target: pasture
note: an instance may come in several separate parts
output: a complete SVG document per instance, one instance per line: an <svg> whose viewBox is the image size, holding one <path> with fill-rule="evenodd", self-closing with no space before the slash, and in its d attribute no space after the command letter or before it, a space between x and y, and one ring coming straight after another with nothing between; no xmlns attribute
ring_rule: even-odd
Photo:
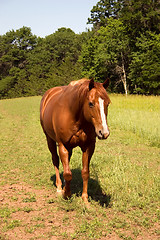
<svg viewBox="0 0 160 240"><path fill-rule="evenodd" d="M129 240L136 239L159 239L160 229L159 230L160 211L159 207L160 193L160 177L159 179L160 163L160 97L130 96L115 95L111 94L110 96L112 103L109 108L108 123L111 133L109 138L103 141L97 140L96 149L91 161L90 168L90 178L88 191L89 195L90 207L86 208L80 197L82 189L81 169L82 165L81 158L81 152L79 148L75 148L70 164L72 171L73 177L71 185L72 195L71 199L65 200L57 197L55 193L55 173L52 165L51 156L48 150L45 137L42 131L39 120L39 106L41 97L36 97L20 98L0 101L0 144L1 148L0 161L0 240L25 239L69 239L125 239ZM62 165L60 169L62 177Z"/></svg>

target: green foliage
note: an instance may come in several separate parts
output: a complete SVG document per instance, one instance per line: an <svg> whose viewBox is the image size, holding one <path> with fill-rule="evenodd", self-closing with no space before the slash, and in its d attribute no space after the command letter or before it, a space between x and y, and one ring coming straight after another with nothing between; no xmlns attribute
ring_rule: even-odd
<svg viewBox="0 0 160 240"><path fill-rule="evenodd" d="M0 41L0 49L1 47L0 54L0 97L6 97L4 96L10 97L21 96L25 95L25 94L27 90L26 85L27 87L27 71L26 73L27 58L28 54L36 47L37 41L37 37L33 35L32 36L31 30L30 28L24 27L17 30L15 31L13 30L7 33L3 36L1 36Z"/></svg>
<svg viewBox="0 0 160 240"><path fill-rule="evenodd" d="M81 36L77 35L70 29L63 28L59 29L53 34L43 39L33 36L30 29L26 27L24 27L16 31L11 31L0 37L0 98L9 97L17 97L43 94L47 89L58 85L62 85L66 84L72 80L80 78L81 71L81 67L78 61L82 43L87 36Z"/></svg>
<svg viewBox="0 0 160 240"><path fill-rule="evenodd" d="M128 63L129 47L129 40L126 34L126 31L124 26L122 22L119 20L114 19L110 18L106 27L101 27L99 31L98 30L99 38L98 36L99 42L98 47L96 53L96 60L95 65L101 72L103 68L103 72L101 74L105 74L106 70L111 73L109 74L117 77L116 82L123 82L123 78L125 71L126 73Z"/></svg>
<svg viewBox="0 0 160 240"><path fill-rule="evenodd" d="M137 39L136 45L137 49L137 51L132 53L132 61L130 65L130 72L129 76L131 80L133 88L134 93L151 94L160 94L160 34L158 34L152 33L148 31L146 35L141 35L141 37Z"/></svg>
<svg viewBox="0 0 160 240"><path fill-rule="evenodd" d="M158 8L159 10L160 4L159 0L128 0L101 0L92 8L91 12L91 16L88 20L88 24L92 23L95 29L99 28L101 26L106 26L108 23L108 19L111 17L118 19L119 17L123 22L124 24L127 28L128 34L133 37L132 38L131 40L135 39L140 33L144 33L149 30L150 31L154 32L159 33L160 27L160 18Z"/></svg>
<svg viewBox="0 0 160 240"><path fill-rule="evenodd" d="M50 52L53 60L54 60L59 64L65 60L66 58L70 58L73 62L77 61L79 54L78 50L80 49L79 43L78 43L76 35L71 29L61 28L54 33L46 37L46 42L47 48Z"/></svg>
<svg viewBox="0 0 160 240"><path fill-rule="evenodd" d="M93 25L94 28L97 29L102 26L106 26L108 24L108 20L110 17L114 18L118 18L119 12L122 6L123 1L121 0L99 0L95 7L94 5L91 11L91 18L88 18L88 23Z"/></svg>
<svg viewBox="0 0 160 240"><path fill-rule="evenodd" d="M100 81L110 75L112 81L111 85L111 89L114 90L114 84L123 81L124 72L128 69L126 69L128 65L129 44L129 40L126 34L126 30L121 20L117 19L110 18L106 27L102 27L98 30L96 35L92 38L83 46L80 60L81 60L83 67L82 75L86 75L93 76L99 81ZM121 88L122 90L122 85Z"/></svg>
<svg viewBox="0 0 160 240"><path fill-rule="evenodd" d="M160 29L160 19L159 10L160 4L159 0L129 0L101 0L91 9L91 16L87 22L94 25L92 31L84 32L80 34L76 34L69 28L61 28L52 34L43 38L39 38L32 34L31 29L27 27L23 27L15 31L13 30L0 37L0 98L8 98L26 96L41 95L48 89L58 85L63 85L67 84L72 80L79 79L82 77L93 77L98 81L102 81L108 76L111 80L110 89L114 92L146 94L153 94L155 95L160 93L160 44L159 46L160 39L159 35Z"/></svg>
<svg viewBox="0 0 160 240"><path fill-rule="evenodd" d="M98 38L94 37L90 39L84 44L83 43L82 49L81 56L80 54L79 62L82 63L83 68L82 69L82 76L93 77L97 78L96 77L96 71L94 63L95 63L95 52L97 48L98 44L97 39Z"/></svg>
<svg viewBox="0 0 160 240"><path fill-rule="evenodd" d="M131 41L136 40L136 37L140 36L141 33L145 34L146 31L150 31L152 32L159 33L160 29L160 17L158 9L159 9L160 5L160 4L159 0L133 0L127 1L129 0L125 0L123 8L122 8L120 16L121 16L122 20L127 28L128 34L130 35Z"/></svg>
<svg viewBox="0 0 160 240"><path fill-rule="evenodd" d="M150 0L140 0L136 1L132 0L116 1L104 1L100 0L93 8L91 11L91 17L88 22L93 24L95 32L95 47L97 50L92 51L91 59L92 61L87 60L90 65L91 72L96 73L97 79L102 78L102 76L109 75L112 81L111 89L114 90L122 91L122 87L120 87L119 82L122 81L126 94L128 90L132 93L149 94L159 94L160 88L160 72L159 68L160 64L159 53L160 52L159 45L160 40L159 36L160 26L160 19L159 12L160 2L157 0L154 1ZM90 43L89 41L87 50L83 49L87 53L82 52L82 57L86 58L90 56L88 52L90 48ZM84 73L89 69L88 65L83 65Z"/></svg>

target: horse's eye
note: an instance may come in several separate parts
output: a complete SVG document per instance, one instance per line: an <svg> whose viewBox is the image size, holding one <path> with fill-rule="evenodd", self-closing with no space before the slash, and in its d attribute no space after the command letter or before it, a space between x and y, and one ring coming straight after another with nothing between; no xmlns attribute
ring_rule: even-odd
<svg viewBox="0 0 160 240"><path fill-rule="evenodd" d="M90 108L94 107L94 104L91 102L89 102L89 106Z"/></svg>

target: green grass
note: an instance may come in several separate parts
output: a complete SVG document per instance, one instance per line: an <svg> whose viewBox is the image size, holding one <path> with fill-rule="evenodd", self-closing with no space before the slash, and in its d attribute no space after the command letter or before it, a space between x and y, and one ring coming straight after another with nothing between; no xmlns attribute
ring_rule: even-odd
<svg viewBox="0 0 160 240"><path fill-rule="evenodd" d="M111 135L106 141L97 141L95 152L92 158L90 166L89 195L90 203L91 207L87 210L80 197L82 189L81 168L82 168L81 157L81 152L78 147L74 150L70 165L73 173L73 178L71 186L73 195L68 201L62 199L56 198L54 194L44 196L45 202L43 208L37 211L45 210L46 214L32 219L29 225L24 222L20 219L13 219L13 212L17 211L21 211L26 214L34 214L35 205L31 204L38 204L39 200L36 194L26 193L21 190L18 194L14 193L10 200L14 206L10 205L6 205L0 208L0 232L6 233L10 231L16 231L18 227L24 228L25 234L34 234L36 229L45 228L46 221L53 223L51 229L46 234L43 239L50 239L52 235L62 239L104 239L110 236L112 240L117 237L124 239L135 239L144 234L148 234L145 238L149 237L153 239L158 239L158 222L160 218L159 202L160 198L160 180L159 176L160 152L160 97L129 96L127 97L120 95L110 95L112 103L109 108L109 114L108 119ZM40 97L31 97L8 100L0 100L0 144L1 148L0 163L0 174L1 178L0 187L4 187L8 184L11 186L16 183L25 183L36 189L49 191L54 193L55 189L55 175L51 160L51 156L48 150L45 137L41 128L39 120L39 111ZM15 204L18 202L21 196L21 203L26 205L15 208ZM56 225L52 218L56 216L61 225ZM63 170L61 165L60 170L62 176ZM0 234L0 239L4 238Z"/></svg>
<svg viewBox="0 0 160 240"><path fill-rule="evenodd" d="M160 97L150 96L129 96L127 97L123 95L112 95L112 103L110 107L110 111L109 120L112 127L133 132L134 133L142 138L149 144L153 146L157 146L160 147Z"/></svg>

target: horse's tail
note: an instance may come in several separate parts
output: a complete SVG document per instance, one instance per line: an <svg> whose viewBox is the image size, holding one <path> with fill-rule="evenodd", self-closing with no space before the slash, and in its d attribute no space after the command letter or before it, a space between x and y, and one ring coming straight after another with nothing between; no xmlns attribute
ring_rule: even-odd
<svg viewBox="0 0 160 240"><path fill-rule="evenodd" d="M43 129L44 132L43 119L44 109L44 105L45 101L46 93L45 93L42 98L40 104L40 122Z"/></svg>

